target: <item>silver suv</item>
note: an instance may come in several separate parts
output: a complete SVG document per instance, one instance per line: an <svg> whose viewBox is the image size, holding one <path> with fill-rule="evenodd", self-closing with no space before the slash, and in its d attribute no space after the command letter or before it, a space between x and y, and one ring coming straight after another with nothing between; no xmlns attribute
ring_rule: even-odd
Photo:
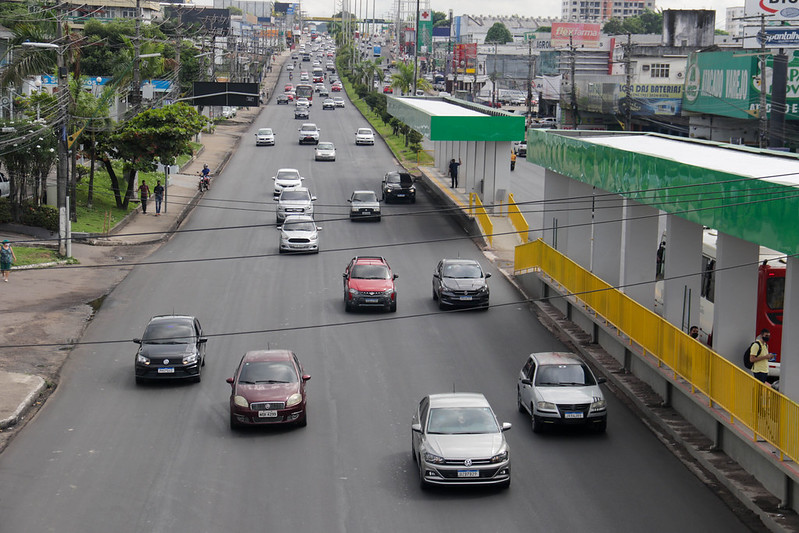
<svg viewBox="0 0 799 533"><path fill-rule="evenodd" d="M604 378L596 378L589 367L576 354L565 352L544 352L531 354L519 374L517 385L517 401L519 411L530 413L533 432L540 433L546 426L563 425L582 425L591 427L600 433L606 431L607 417L606 402L599 385L605 382Z"/></svg>
<svg viewBox="0 0 799 533"><path fill-rule="evenodd" d="M320 131L314 123L304 123L299 129L299 135L298 139L300 144L309 143L314 144L318 144L319 140L319 133Z"/></svg>
<svg viewBox="0 0 799 533"><path fill-rule="evenodd" d="M318 199L311 195L308 189L304 187L296 187L284 189L276 200L278 202L276 212L276 222L281 223L290 215L304 215L313 216L314 207L312 203Z"/></svg>

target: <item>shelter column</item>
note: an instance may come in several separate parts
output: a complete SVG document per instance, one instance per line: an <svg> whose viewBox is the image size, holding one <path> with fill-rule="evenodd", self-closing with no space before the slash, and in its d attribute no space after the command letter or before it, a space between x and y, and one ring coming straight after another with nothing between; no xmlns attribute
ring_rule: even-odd
<svg viewBox="0 0 799 533"><path fill-rule="evenodd" d="M757 289L757 281L759 250L757 245L720 232L716 244L716 265L705 263L701 284L701 295L713 303L713 324L705 324L703 320L694 320L706 334L713 333L713 349L735 364L740 366L743 349L754 340L756 327ZM709 272L712 267L716 272Z"/></svg>
<svg viewBox="0 0 799 533"><path fill-rule="evenodd" d="M441 163L443 159L443 150L442 143L437 141L433 141L434 151L434 166L440 170L441 168Z"/></svg>
<svg viewBox="0 0 799 533"><path fill-rule="evenodd" d="M473 169L469 166L474 162L470 162L468 156L468 143L465 141L459 141L455 143L456 149L456 155L452 156L458 161L459 159L462 163L458 170L458 188L465 188L468 179L473 179ZM470 189L466 188L467 192Z"/></svg>
<svg viewBox="0 0 799 533"><path fill-rule="evenodd" d="M658 210L649 206L641 204L633 200L625 199L623 210L622 237L623 241L620 278L622 286L621 291L648 309L654 310L654 283L645 283L655 281L656 259L656 249L658 242Z"/></svg>
<svg viewBox="0 0 799 533"><path fill-rule="evenodd" d="M569 218L565 252L568 257L587 270L591 270L591 252L593 186L569 178L569 186L568 201L564 202L565 208L569 210Z"/></svg>
<svg viewBox="0 0 799 533"><path fill-rule="evenodd" d="M666 231L665 274L663 295L664 317L671 323L687 332L688 327L699 320L699 302L701 273L702 243L702 226L675 215L668 214L666 218Z"/></svg>
<svg viewBox="0 0 799 533"><path fill-rule="evenodd" d="M569 178L551 170L545 168L544 177L544 205L542 233L544 241L557 250L564 251L566 247L569 221L569 213L568 206L564 204L569 195Z"/></svg>
<svg viewBox="0 0 799 533"><path fill-rule="evenodd" d="M481 169L477 165L476 143L472 141L463 141L463 147L465 154L461 168L460 166L459 179L459 187L464 188L467 192L471 190L470 186L477 177L481 175Z"/></svg>
<svg viewBox="0 0 799 533"><path fill-rule="evenodd" d="M474 179L470 180L467 187L465 183L465 189L467 193L475 190L475 187L479 180L485 173L485 168L488 163L487 158L488 143L483 141L475 142L475 170L473 173Z"/></svg>
<svg viewBox="0 0 799 533"><path fill-rule="evenodd" d="M494 210L495 214L499 214L500 210L498 203L506 201L510 185L510 161L511 141L499 141L495 143L495 158L493 168L493 181L490 188L486 189L486 196L491 195L490 202L496 206ZM489 175L489 172L487 172L486 179Z"/></svg>
<svg viewBox="0 0 799 533"><path fill-rule="evenodd" d="M799 401L799 364L796 359L799 352L799 327L794 327L799 321L799 258L792 256L787 259L786 280L784 302L782 344L780 356L780 391L794 401Z"/></svg>
<svg viewBox="0 0 799 533"><path fill-rule="evenodd" d="M621 244L623 205L623 199L616 194L609 194L604 191L596 190L603 195L595 199L595 204L593 234L593 244L591 248L593 272L602 279L611 285L618 286L620 278Z"/></svg>

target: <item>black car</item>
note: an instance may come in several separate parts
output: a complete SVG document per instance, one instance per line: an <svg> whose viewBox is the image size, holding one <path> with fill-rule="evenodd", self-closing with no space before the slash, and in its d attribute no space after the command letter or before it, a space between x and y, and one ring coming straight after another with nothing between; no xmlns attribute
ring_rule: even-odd
<svg viewBox="0 0 799 533"><path fill-rule="evenodd" d="M191 379L198 383L201 379L201 369L205 364L205 349L207 338L203 337L200 322L196 317L185 315L160 315L151 318L142 337L133 339L140 347L136 354L135 365L135 380L138 385L146 380L169 379Z"/></svg>
<svg viewBox="0 0 799 533"><path fill-rule="evenodd" d="M484 273L480 265L477 261L466 259L442 259L435 268L432 281L432 293L433 301L438 300L439 308L444 309L451 307L480 307L487 310L489 304L489 290L486 281L492 274Z"/></svg>
<svg viewBox="0 0 799 533"><path fill-rule="evenodd" d="M283 104L284 104L288 105L289 101L289 100L288 96L284 94L280 94L279 96L278 94L276 101L278 105Z"/></svg>
<svg viewBox="0 0 799 533"><path fill-rule="evenodd" d="M385 174L382 183L382 198L387 203L400 200L407 200L411 203L415 203L416 199L416 190L414 184L414 177L408 173L404 172L391 171Z"/></svg>

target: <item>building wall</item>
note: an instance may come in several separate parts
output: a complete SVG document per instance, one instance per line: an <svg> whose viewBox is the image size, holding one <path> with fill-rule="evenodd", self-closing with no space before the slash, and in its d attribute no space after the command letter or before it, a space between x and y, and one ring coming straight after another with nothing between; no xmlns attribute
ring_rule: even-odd
<svg viewBox="0 0 799 533"><path fill-rule="evenodd" d="M611 2L596 0L592 1L580 0L563 0L562 7L562 20L580 22L604 22L613 18L624 19L640 15L647 9L655 11L655 0L615 0Z"/></svg>
<svg viewBox="0 0 799 533"><path fill-rule="evenodd" d="M743 37L744 25L744 20L737 20L744 16L744 7L728 7L726 10L726 17L725 26L726 30L731 36L740 38Z"/></svg>

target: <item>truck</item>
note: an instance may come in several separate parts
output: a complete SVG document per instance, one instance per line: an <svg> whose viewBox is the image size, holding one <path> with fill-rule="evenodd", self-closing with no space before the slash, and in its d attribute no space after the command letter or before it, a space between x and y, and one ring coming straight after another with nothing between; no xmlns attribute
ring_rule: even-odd
<svg viewBox="0 0 799 533"><path fill-rule="evenodd" d="M373 49L373 56L376 57L380 57L381 55L381 46L374 46Z"/></svg>

